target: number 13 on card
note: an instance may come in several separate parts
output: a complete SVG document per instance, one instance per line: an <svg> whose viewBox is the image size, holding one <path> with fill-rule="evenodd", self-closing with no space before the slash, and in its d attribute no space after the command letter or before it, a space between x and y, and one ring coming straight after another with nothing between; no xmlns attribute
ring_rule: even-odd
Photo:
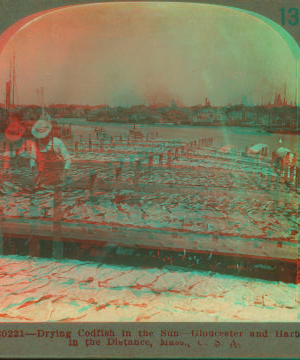
<svg viewBox="0 0 300 360"><path fill-rule="evenodd" d="M296 8L289 8L287 12L288 12L289 16L288 24L293 26L298 25L299 21L299 10ZM286 15L286 10L284 7L280 9L281 15L281 25L285 25Z"/></svg>

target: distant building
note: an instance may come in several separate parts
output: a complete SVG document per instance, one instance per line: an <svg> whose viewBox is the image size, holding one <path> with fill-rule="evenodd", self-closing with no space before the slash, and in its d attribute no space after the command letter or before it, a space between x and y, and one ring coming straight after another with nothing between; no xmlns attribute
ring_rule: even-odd
<svg viewBox="0 0 300 360"><path fill-rule="evenodd" d="M249 102L249 106L253 106L253 89L251 86L250 98Z"/></svg>
<svg viewBox="0 0 300 360"><path fill-rule="evenodd" d="M241 104L245 106L248 106L248 102L247 95L243 96L242 97Z"/></svg>
<svg viewBox="0 0 300 360"><path fill-rule="evenodd" d="M282 106L282 103L283 105L281 98L281 94L279 94L281 93L277 94L277 91L275 97L274 102L274 106Z"/></svg>
<svg viewBox="0 0 300 360"><path fill-rule="evenodd" d="M286 106L288 106L288 104L286 96L286 82L285 84L284 91L284 95L283 100L281 94L276 92L275 99L274 98L274 103L273 105L277 107Z"/></svg>

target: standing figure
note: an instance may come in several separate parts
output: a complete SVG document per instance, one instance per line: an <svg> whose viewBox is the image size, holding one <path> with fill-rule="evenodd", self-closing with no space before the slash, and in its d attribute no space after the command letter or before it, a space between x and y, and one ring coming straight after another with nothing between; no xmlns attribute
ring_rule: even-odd
<svg viewBox="0 0 300 360"><path fill-rule="evenodd" d="M176 147L175 150L175 157L178 157L178 147Z"/></svg>
<svg viewBox="0 0 300 360"><path fill-rule="evenodd" d="M153 160L154 156L153 152L150 152L149 155L149 160L148 165L151 171L151 167L153 166Z"/></svg>
<svg viewBox="0 0 300 360"><path fill-rule="evenodd" d="M284 180L291 180L294 174L294 172L296 165L296 157L290 152L288 152L283 160L281 165L284 173Z"/></svg>
<svg viewBox="0 0 300 360"><path fill-rule="evenodd" d="M124 158L121 158L119 163L117 167L116 168L116 181L118 180L121 174L122 170L124 166Z"/></svg>
<svg viewBox="0 0 300 360"><path fill-rule="evenodd" d="M19 187L28 189L35 185L38 178L37 165L37 150L34 142L25 138L24 136L25 132L25 128L15 117L11 117L8 125L4 132L6 143L4 155L4 181L7 180L13 185L17 185Z"/></svg>
<svg viewBox="0 0 300 360"><path fill-rule="evenodd" d="M163 158L163 154L161 151L159 154L159 164L162 164Z"/></svg>
<svg viewBox="0 0 300 360"><path fill-rule="evenodd" d="M69 153L64 144L59 138L53 136L52 131L51 119L48 113L43 112L41 117L32 128L32 135L36 138L38 154L37 157L39 164L39 172L42 182L46 185L58 185L63 182L67 183L69 179L69 171L71 164L71 159Z"/></svg>

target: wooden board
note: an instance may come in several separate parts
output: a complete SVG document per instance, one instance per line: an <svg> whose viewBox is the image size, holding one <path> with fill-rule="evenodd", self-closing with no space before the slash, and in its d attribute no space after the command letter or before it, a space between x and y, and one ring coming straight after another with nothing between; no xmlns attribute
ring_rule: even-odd
<svg viewBox="0 0 300 360"><path fill-rule="evenodd" d="M55 242L66 241L101 243L106 243L115 246L140 247L181 251L201 251L231 255L233 256L240 255L247 257L253 257L270 259L271 258L283 259L289 261L296 261L298 256L298 243L286 241L282 241L258 238L247 239L240 237L218 236L211 234L200 234L188 232L181 232L139 229L129 229L125 227L116 227L89 225L85 225L73 223L61 222L59 232L54 223L49 221L35 220L28 222L24 220L7 220L2 223L2 232L11 236L23 235L27 234L34 237L42 236L50 239Z"/></svg>

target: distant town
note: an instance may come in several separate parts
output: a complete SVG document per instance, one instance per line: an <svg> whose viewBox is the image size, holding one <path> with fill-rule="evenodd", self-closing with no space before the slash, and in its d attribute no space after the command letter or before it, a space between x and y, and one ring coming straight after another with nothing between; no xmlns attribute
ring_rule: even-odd
<svg viewBox="0 0 300 360"><path fill-rule="evenodd" d="M5 96L5 104L0 104L0 131L5 128L11 112L21 121L25 122L29 125L39 119L43 107L55 121L72 123L72 119L80 119L84 121L104 123L123 123L161 125L218 126L232 126L257 127L269 132L281 132L297 134L298 130L297 114L299 106L296 102L296 92L294 103L287 100L287 89L286 82L282 91L283 95L278 91L274 96L274 101L266 103L262 91L261 103L255 105L253 101L253 87L247 95L242 95L240 104L228 104L224 106L213 106L207 97L204 105L186 106L178 105L173 99L171 104L157 103L149 105L127 106L118 106L100 105L96 106L82 105L52 104L45 106L44 95L44 88L36 89L39 105L16 105L16 98L17 88L16 79L15 56L12 57L10 65L9 79L6 83Z"/></svg>
<svg viewBox="0 0 300 360"><path fill-rule="evenodd" d="M143 105L130 107L90 106L66 105L51 105L44 108L53 119L63 119L71 121L71 119L79 118L94 122L113 123L159 124L166 125L216 126L235 126L258 127L268 130L284 129L288 131L297 131L297 107L294 105L280 104L272 103L274 104L252 106L241 104L237 105L217 106L210 106L208 99L205 105L199 105L188 107L179 107L174 101L170 107L163 104L148 106ZM10 106L10 110L4 105L0 105L0 122L3 128L9 117L9 111L12 111L21 121L35 121L39 118L41 111L41 106L32 105L24 106Z"/></svg>
<svg viewBox="0 0 300 360"><path fill-rule="evenodd" d="M282 93L276 93L272 102L270 101L266 104L262 93L261 104L253 104L252 87L249 96L242 94L240 104L228 104L225 106L213 106L208 98L205 99L205 105L200 104L193 106L186 106L178 105L173 99L171 104L159 103L149 105L125 106L118 106L100 105L96 106L82 105L52 104L48 106L44 105L44 88L37 89L37 96L43 101L38 101L39 105L17 105L15 102L16 84L15 77L15 59L13 58L10 71L10 80L6 82L5 104L0 104L0 127L2 131L6 125L11 112L21 121L29 123L38 120L43 107L54 120L72 123L72 119L81 119L84 121L104 123L126 123L160 125L166 125L213 126L231 126L258 127L270 132L298 133L297 120L297 111L299 107L296 104L296 98L294 102L286 100L286 83Z"/></svg>

